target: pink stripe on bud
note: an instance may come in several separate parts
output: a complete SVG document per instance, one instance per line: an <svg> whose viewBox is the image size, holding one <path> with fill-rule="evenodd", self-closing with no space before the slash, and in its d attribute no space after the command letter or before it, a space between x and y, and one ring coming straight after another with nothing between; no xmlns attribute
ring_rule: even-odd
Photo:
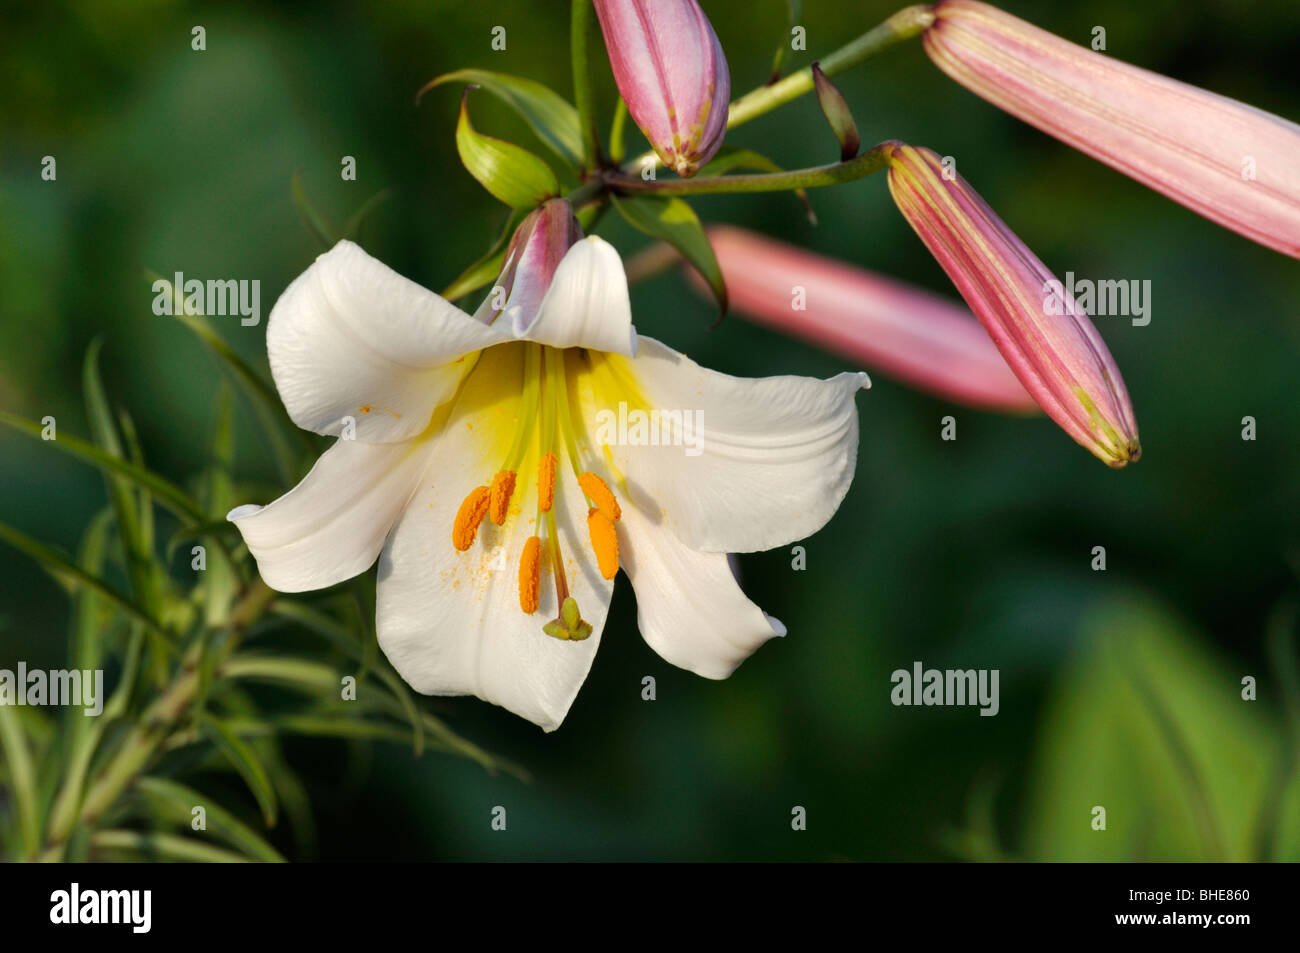
<svg viewBox="0 0 1300 953"><path fill-rule="evenodd" d="M1132 406L1118 368L1094 326L1055 277L961 177L945 168L934 152L897 143L891 149L888 182L895 203L966 300L1017 377L1046 413L1077 441L1113 468L1139 459L1140 447Z"/></svg>
<svg viewBox="0 0 1300 953"><path fill-rule="evenodd" d="M730 81L726 58L716 35L696 0L594 0L615 80L632 117L664 163L685 178L692 175L718 151L725 134L730 94Z"/></svg>
<svg viewBox="0 0 1300 953"><path fill-rule="evenodd" d="M1162 193L1223 226L1285 254L1300 258L1300 126L1252 107L1077 46L995 8L973 0L945 0L934 7L935 19L924 35L924 46L931 59L949 76L998 107Z"/></svg>
<svg viewBox="0 0 1300 953"><path fill-rule="evenodd" d="M970 312L945 298L738 228L721 226L709 228L709 236L727 284L733 309L756 319L759 323L806 340L881 371L909 385L961 404L1012 412L1036 410L1036 403L1027 393Z"/></svg>

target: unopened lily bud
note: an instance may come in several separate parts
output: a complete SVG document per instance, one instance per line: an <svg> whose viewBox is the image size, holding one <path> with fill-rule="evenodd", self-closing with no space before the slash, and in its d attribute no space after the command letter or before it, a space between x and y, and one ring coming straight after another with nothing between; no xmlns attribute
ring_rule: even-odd
<svg viewBox="0 0 1300 953"><path fill-rule="evenodd" d="M1050 417L1082 445L1113 468L1139 459L1140 447L1132 406L1117 365L1091 321L1050 271L961 177L946 169L936 153L895 142L889 150L888 185L901 212L954 283L1024 387Z"/></svg>
<svg viewBox="0 0 1300 953"><path fill-rule="evenodd" d="M720 148L725 134L730 96L730 79L726 60L716 34L696 0L595 0L595 8L603 33L615 80L631 115L665 165L685 178L695 174Z"/></svg>
<svg viewBox="0 0 1300 953"><path fill-rule="evenodd" d="M933 7L934 19L922 37L927 54L949 76L1003 110L1107 164L1223 226L1284 254L1300 256L1300 126L1249 106L1080 47L988 5L974 0L945 0Z"/></svg>

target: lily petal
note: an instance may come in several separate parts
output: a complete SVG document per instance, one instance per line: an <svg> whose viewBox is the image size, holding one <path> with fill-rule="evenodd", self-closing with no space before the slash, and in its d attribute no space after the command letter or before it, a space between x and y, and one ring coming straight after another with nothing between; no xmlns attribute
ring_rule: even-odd
<svg viewBox="0 0 1300 953"><path fill-rule="evenodd" d="M429 440L369 445L352 440L339 440L320 457L310 472L295 488L266 506L248 505L235 508L226 517L236 524L256 560L261 577L271 588L283 592L298 592L325 588L361 573L375 562L389 533L414 490L429 453Z"/></svg>
<svg viewBox="0 0 1300 953"><path fill-rule="evenodd" d="M740 589L725 554L698 552L683 544L675 535L640 511L634 497L622 512L619 535L622 566L635 589L638 612L638 627L647 644L669 663L710 679L725 679L766 640L787 634L784 626L749 600Z"/></svg>
<svg viewBox="0 0 1300 953"><path fill-rule="evenodd" d="M467 365L454 363L465 355L510 339L502 332L481 324L441 297L398 274L351 242L344 240L322 256L288 287L271 312L267 332L268 354L274 381L292 421L303 428L327 435L340 435L348 417L355 422L355 438L365 442L401 441L423 432L437 406L451 397Z"/></svg>
<svg viewBox="0 0 1300 953"><path fill-rule="evenodd" d="M560 348L579 347L632 356L636 353L637 337L632 321L627 281L621 259L615 249L599 237L591 236L574 243L555 271L551 285L536 310L507 308L517 337Z"/></svg>
<svg viewBox="0 0 1300 953"><path fill-rule="evenodd" d="M734 377L704 368L659 342L643 336L639 356L633 360L599 356L593 359L592 386L583 401L585 419L596 444L605 443L616 466L686 545L704 552L747 552L771 549L812 534L830 519L847 493L855 468L858 438L856 391L870 385L866 373L843 373L827 380L790 376L751 379ZM669 445L644 445L633 432L619 433L620 400L626 400L626 412L677 412Z"/></svg>
<svg viewBox="0 0 1300 953"><path fill-rule="evenodd" d="M478 468L493 455L493 432L517 413L518 391L504 382L518 380L519 371L506 362L519 360L517 348L497 348L483 355L479 370L469 379L434 447L434 461L379 559L377 626L379 644L400 675L419 692L436 695L476 695L552 731L561 724L588 673L600 640L612 592L612 582L601 578L586 549L586 512L580 487L568 468L561 468L554 506L565 553L565 570L569 589L594 632L583 642L558 641L541 630L559 612L548 566L543 569L538 610L526 615L519 606L517 566L526 538L535 534L536 480L522 477L536 472L536 460L526 458L508 520L500 528L485 520L471 549L458 553L452 546L451 531L459 505L467 492L492 474Z"/></svg>

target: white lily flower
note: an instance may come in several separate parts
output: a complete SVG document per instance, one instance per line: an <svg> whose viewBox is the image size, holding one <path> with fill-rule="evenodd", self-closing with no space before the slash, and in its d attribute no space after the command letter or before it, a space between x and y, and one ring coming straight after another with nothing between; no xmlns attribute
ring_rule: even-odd
<svg viewBox="0 0 1300 953"><path fill-rule="evenodd" d="M266 506L244 505L230 512L269 586L287 593L323 588L357 575L379 559L377 626L379 644L398 672L415 690L432 695L477 695L553 731L562 722L592 665L619 567L635 589L641 635L665 660L709 678L725 678L762 643L786 629L744 597L725 554L778 547L812 534L829 520L849 489L859 436L854 394L868 383L865 373L845 373L825 381L791 376L746 380L711 371L633 329L623 264L612 247L597 237L581 239L569 205L557 199L532 215L517 235L499 285L509 294L503 309L494 311L492 297L475 317L396 273L348 241L340 242L290 285L271 312L266 340L274 381L294 423L323 435L343 435L293 490ZM620 411L673 411L657 445L624 445L600 427ZM680 445L684 418L701 423L689 447Z"/></svg>

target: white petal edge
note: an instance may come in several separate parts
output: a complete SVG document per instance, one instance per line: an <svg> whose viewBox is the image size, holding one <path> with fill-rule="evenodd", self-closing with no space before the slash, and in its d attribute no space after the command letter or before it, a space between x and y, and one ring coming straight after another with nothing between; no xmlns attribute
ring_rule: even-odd
<svg viewBox="0 0 1300 953"><path fill-rule="evenodd" d="M284 291L272 310L267 327L267 348L273 379L290 417L300 427L326 435L340 435L350 419L356 439L366 442L391 442L410 438L424 431L436 407L452 396L466 366L465 355L509 339L502 331L481 324L446 300L395 272L351 242L342 241L320 257Z"/></svg>
<svg viewBox="0 0 1300 953"><path fill-rule="evenodd" d="M631 356L637 352L637 334L633 326L626 274L617 251L598 236L590 236L574 243L561 262L535 315L522 308L506 308L517 337L560 348L579 347Z"/></svg>
<svg viewBox="0 0 1300 953"><path fill-rule="evenodd" d="M794 376L739 378L706 369L652 338L642 336L639 356L624 364L649 410L677 411L700 424L695 434L674 426L676 445L649 446L615 441L609 447L615 464L687 546L705 552L752 552L774 548L811 535L828 522L847 494L855 469L859 434L855 394L870 383L866 373L844 373L826 380ZM588 425L599 439L602 429L588 417ZM584 414L591 415L599 408L584 404ZM600 395L609 401L611 388L602 388Z"/></svg>
<svg viewBox="0 0 1300 953"><path fill-rule="evenodd" d="M767 640L787 634L784 626L745 597L732 571L726 553L700 553L684 545L675 535L632 505L623 507L623 516L618 525L622 566L636 593L639 629L646 643L669 663L710 679L725 679Z"/></svg>
<svg viewBox="0 0 1300 953"><path fill-rule="evenodd" d="M518 564L525 539L535 533L536 489L536 458L524 460L510 517L502 528L485 519L474 544L463 554L452 547L451 531L459 505L471 488L489 478L500 461L488 458L493 422L512 419L518 394L492 396L493 380L501 375L495 362L509 358L493 350L483 356L481 371L470 379L445 429L434 442L433 461L379 558L377 622L378 642L395 669L417 692L434 695L474 695L531 721L549 733L563 722L592 665L606 618L614 584L600 577L587 547L583 494L569 468L561 466L554 510L563 541L568 584L594 634L582 642L559 641L542 632L543 624L559 615L549 569L543 569L539 608L529 616L518 605Z"/></svg>
<svg viewBox="0 0 1300 953"><path fill-rule="evenodd" d="M234 508L226 517L236 525L256 560L260 574L268 586L280 592L299 592L325 588L361 573L375 562L389 533L410 498L428 458L429 441L369 445L350 440L339 440L320 457L312 469L296 487L266 506L245 505Z"/></svg>

